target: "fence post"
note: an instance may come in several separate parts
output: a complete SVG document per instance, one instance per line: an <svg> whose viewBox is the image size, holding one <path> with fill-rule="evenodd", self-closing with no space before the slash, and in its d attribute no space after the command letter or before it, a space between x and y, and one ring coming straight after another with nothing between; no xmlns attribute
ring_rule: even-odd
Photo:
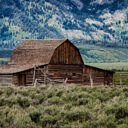
<svg viewBox="0 0 128 128"><path fill-rule="evenodd" d="M66 86L68 79L69 78L66 78L63 83L64 86Z"/></svg>
<svg viewBox="0 0 128 128"><path fill-rule="evenodd" d="M93 87L93 82L92 73L89 73L90 81L91 87Z"/></svg>
<svg viewBox="0 0 128 128"><path fill-rule="evenodd" d="M122 75L120 73L120 87L123 87L122 82Z"/></svg>
<svg viewBox="0 0 128 128"><path fill-rule="evenodd" d="M113 81L114 87L116 87L116 83L114 79Z"/></svg>
<svg viewBox="0 0 128 128"><path fill-rule="evenodd" d="M34 88L37 84L37 79L35 79L34 86Z"/></svg>

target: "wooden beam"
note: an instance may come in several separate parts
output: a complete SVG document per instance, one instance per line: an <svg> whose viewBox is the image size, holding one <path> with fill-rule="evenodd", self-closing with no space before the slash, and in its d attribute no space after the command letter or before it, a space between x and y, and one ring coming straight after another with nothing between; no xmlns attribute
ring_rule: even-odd
<svg viewBox="0 0 128 128"><path fill-rule="evenodd" d="M64 81L63 85L66 86L68 79L67 77Z"/></svg>
<svg viewBox="0 0 128 128"><path fill-rule="evenodd" d="M33 80L32 84L34 87L35 81L36 70L36 66L34 66L34 67Z"/></svg>
<svg viewBox="0 0 128 128"><path fill-rule="evenodd" d="M89 73L90 81L91 87L93 87L93 82L92 73Z"/></svg>
<svg viewBox="0 0 128 128"><path fill-rule="evenodd" d="M47 85L47 82L46 79L47 81L46 76L46 67L44 67L44 85Z"/></svg>

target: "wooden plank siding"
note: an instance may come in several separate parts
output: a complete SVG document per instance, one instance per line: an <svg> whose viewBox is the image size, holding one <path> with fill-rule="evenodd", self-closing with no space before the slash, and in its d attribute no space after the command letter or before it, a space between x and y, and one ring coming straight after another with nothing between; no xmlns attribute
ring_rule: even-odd
<svg viewBox="0 0 128 128"><path fill-rule="evenodd" d="M83 83L86 85L90 85L90 77L89 76L91 73L92 77L94 86L97 85L109 85L107 84L112 85L113 83L113 73L109 71L107 71L100 69L92 67L84 66L83 73Z"/></svg>
<svg viewBox="0 0 128 128"><path fill-rule="evenodd" d="M2 86L7 85L12 85L12 83L13 75L12 75L6 74L8 75L0 75L0 85L4 85Z"/></svg>
<svg viewBox="0 0 128 128"><path fill-rule="evenodd" d="M68 81L66 82L71 83L78 83L82 84L82 79L83 67L80 65L48 65L46 66L45 66L48 78L50 78L52 80L59 80L63 82L67 77L68 79ZM31 69L31 70L20 73L20 75L23 74L27 75L26 76L26 82L25 80L26 85L24 86L30 86L32 85L33 77L34 69ZM45 83L44 82L44 77L42 72L40 71L36 71L35 78L39 80L37 81L41 84ZM19 80L19 74L15 74L13 78L13 82L15 85L19 85L20 87ZM43 67L39 67L42 68L43 71L44 67ZM55 76L55 73L57 73L57 76Z"/></svg>
<svg viewBox="0 0 128 128"><path fill-rule="evenodd" d="M54 80L59 80L57 79L64 80L67 78L68 78L68 81L66 82L71 83L78 83L82 84L82 79L83 69L82 65L48 65L48 77ZM57 75L58 76L55 76L55 72Z"/></svg>
<svg viewBox="0 0 128 128"><path fill-rule="evenodd" d="M83 64L83 62L80 54L77 48L73 45L67 41L62 44L55 50L50 62L50 64Z"/></svg>
<svg viewBox="0 0 128 128"><path fill-rule="evenodd" d="M55 80L64 81L67 77L68 79L67 83L73 83L85 85L90 85L90 79L89 75L90 73L92 74L93 84L94 86L99 85L103 85L112 84L113 80L113 73L106 71L105 71L91 67L87 67L82 65L56 65L50 64L48 65L39 67L43 70L44 70L44 66L45 67L48 78L52 79L50 80ZM25 74L26 76L26 85L24 86L32 86L33 78L34 69L30 69L32 70L25 71L21 73L20 74ZM35 76L36 79L38 79L38 83L43 84L44 84L44 78L43 73L39 70L37 70ZM19 74L17 74L16 73L13 77L13 81L15 85L19 85Z"/></svg>

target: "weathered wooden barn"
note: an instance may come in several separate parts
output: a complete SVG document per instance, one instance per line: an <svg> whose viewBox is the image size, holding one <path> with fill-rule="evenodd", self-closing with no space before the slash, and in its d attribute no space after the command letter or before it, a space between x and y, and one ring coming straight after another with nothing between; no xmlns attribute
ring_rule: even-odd
<svg viewBox="0 0 128 128"><path fill-rule="evenodd" d="M50 82L60 82L75 83L85 85L108 85L112 84L113 80L113 72L85 65L82 59L79 51L77 47L76 47L67 39L65 40L22 40L21 44L15 48L8 64L0 66L0 84L2 85L6 85L27 86L36 84L36 85L45 83L46 84Z"/></svg>

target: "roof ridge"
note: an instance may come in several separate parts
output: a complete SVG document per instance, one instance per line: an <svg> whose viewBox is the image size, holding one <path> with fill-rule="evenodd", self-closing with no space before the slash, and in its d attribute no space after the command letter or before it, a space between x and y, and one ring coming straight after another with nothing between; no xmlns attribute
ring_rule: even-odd
<svg viewBox="0 0 128 128"><path fill-rule="evenodd" d="M33 41L31 40L36 41L43 41L56 40L69 40L66 38L62 39L21 39L21 41L25 41L27 40L30 41L28 40Z"/></svg>

